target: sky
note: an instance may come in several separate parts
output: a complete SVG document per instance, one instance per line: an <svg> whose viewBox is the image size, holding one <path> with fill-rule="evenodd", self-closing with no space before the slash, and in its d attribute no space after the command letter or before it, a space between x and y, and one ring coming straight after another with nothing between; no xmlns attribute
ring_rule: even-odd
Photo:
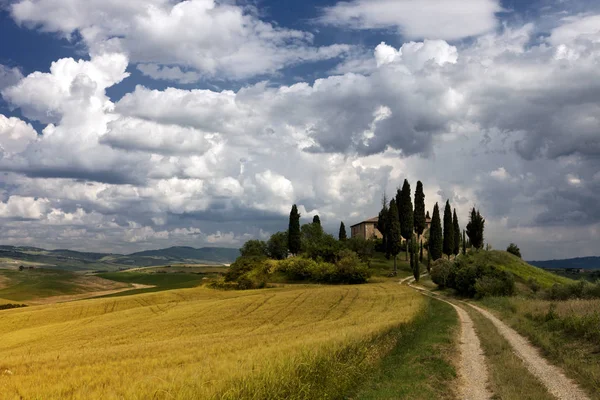
<svg viewBox="0 0 600 400"><path fill-rule="evenodd" d="M297 204L305 223L318 213L326 230L335 235L342 220L347 227L378 214L384 193L391 197L407 178L414 192L418 179L424 183L427 211L450 200L464 229L471 207L477 207L486 219L485 242L502 249L514 241L529 260L600 255L600 3L590 0L187 0L0 0L0 244L124 253L178 245L239 247L248 239L266 239L273 233L286 229L291 205Z"/></svg>

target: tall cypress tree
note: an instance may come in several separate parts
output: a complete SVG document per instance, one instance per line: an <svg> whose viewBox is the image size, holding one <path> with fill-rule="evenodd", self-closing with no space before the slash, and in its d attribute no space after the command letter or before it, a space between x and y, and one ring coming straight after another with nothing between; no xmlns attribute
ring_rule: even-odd
<svg viewBox="0 0 600 400"><path fill-rule="evenodd" d="M321 225L321 223L319 215L315 215L313 218L313 223L316 224Z"/></svg>
<svg viewBox="0 0 600 400"><path fill-rule="evenodd" d="M397 256L400 251L401 229L398 217L398 212L395 200L393 198L390 204L389 209L387 229L387 246L386 253L394 257L394 275L398 274L397 273Z"/></svg>
<svg viewBox="0 0 600 400"><path fill-rule="evenodd" d="M414 278L418 282L420 278L420 267L418 253L418 247L419 249L417 237L414 233L413 235L410 242L411 248L411 258L412 262L411 264Z"/></svg>
<svg viewBox="0 0 600 400"><path fill-rule="evenodd" d="M423 189L423 185L421 181L417 181L417 186L415 192L414 215L414 227L415 233L420 237L422 235L425 228L425 197Z"/></svg>
<svg viewBox="0 0 600 400"><path fill-rule="evenodd" d="M401 193L401 204L399 210L400 215L401 233L402 237L408 242L411 239L414 232L413 209L410 185L405 178ZM407 242L406 258L408 261L408 244Z"/></svg>
<svg viewBox="0 0 600 400"><path fill-rule="evenodd" d="M453 232L454 242L453 253L456 257L460 252L460 241L461 233L457 216L456 209L454 209L453 212Z"/></svg>
<svg viewBox="0 0 600 400"><path fill-rule="evenodd" d="M343 220L340 225L339 231L338 238L340 241L344 241L347 239L347 235L345 226Z"/></svg>
<svg viewBox="0 0 600 400"><path fill-rule="evenodd" d="M452 212L449 201L448 199L444 210L444 214L443 237L443 253L447 255L450 259L450 255L453 254L454 246L454 230L452 222Z"/></svg>
<svg viewBox="0 0 600 400"><path fill-rule="evenodd" d="M481 215L480 212L473 207L472 212L471 210L470 220L466 227L467 235L469 238L471 245L477 249L482 249L484 241L484 236L483 236L485 220Z"/></svg>
<svg viewBox="0 0 600 400"><path fill-rule="evenodd" d="M300 215L297 208L295 203L292 207L289 219L288 238L288 247L291 253L295 255L299 253L301 249L301 243L300 220Z"/></svg>
<svg viewBox="0 0 600 400"><path fill-rule="evenodd" d="M423 241L420 241L420 245L419 260L422 264L423 261Z"/></svg>
<svg viewBox="0 0 600 400"><path fill-rule="evenodd" d="M386 195L384 194L382 198L382 208L379 213L378 217L377 228L382 235L382 244L383 248L386 253L386 257L389 258L389 254L387 252L388 247L387 244L387 238L388 230L387 226L388 222L389 212Z"/></svg>
<svg viewBox="0 0 600 400"><path fill-rule="evenodd" d="M466 254L466 232L467 231L463 230L462 237L462 249L463 255Z"/></svg>
<svg viewBox="0 0 600 400"><path fill-rule="evenodd" d="M429 248L429 252L433 261L435 261L442 257L442 247L443 243L442 232L442 227L440 217L439 207L437 202L434 207L433 212L430 231Z"/></svg>

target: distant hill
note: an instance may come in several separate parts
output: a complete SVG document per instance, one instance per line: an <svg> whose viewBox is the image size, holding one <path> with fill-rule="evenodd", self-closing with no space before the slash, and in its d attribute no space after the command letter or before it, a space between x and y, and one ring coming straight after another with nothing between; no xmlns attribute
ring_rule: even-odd
<svg viewBox="0 0 600 400"><path fill-rule="evenodd" d="M231 264L240 254L238 249L211 247L200 248L184 247L177 247L139 252L126 255L105 253L81 252L66 249L50 250L34 247L0 246L0 267L15 267L21 264L75 271L96 270L116 270L124 268L152 266L159 265L184 263L195 264Z"/></svg>
<svg viewBox="0 0 600 400"><path fill-rule="evenodd" d="M581 257L577 258L558 260L536 261L529 261L529 263L538 267L548 269L600 269L600 257Z"/></svg>

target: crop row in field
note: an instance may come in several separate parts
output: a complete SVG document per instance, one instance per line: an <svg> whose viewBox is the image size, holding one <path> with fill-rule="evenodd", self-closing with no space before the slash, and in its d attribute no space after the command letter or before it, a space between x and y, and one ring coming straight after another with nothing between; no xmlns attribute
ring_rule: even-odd
<svg viewBox="0 0 600 400"><path fill-rule="evenodd" d="M339 393L346 386L354 386L367 366L379 360L393 344L385 334L400 324L410 321L423 307L424 300L412 290L394 283L381 283L357 286L299 286L248 292L220 292L202 288L184 289L114 298L96 299L56 305L3 311L0 329L0 369L11 372L0 376L0 391L8 398L105 398L239 398L248 393L269 393L274 397L291 397L306 398L332 390Z"/></svg>

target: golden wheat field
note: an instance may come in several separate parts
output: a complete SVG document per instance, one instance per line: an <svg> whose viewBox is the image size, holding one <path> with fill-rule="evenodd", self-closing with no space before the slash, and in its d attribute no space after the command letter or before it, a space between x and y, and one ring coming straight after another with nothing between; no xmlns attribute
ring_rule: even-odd
<svg viewBox="0 0 600 400"><path fill-rule="evenodd" d="M390 329L412 319L422 309L425 300L408 288L391 282L352 286L298 286L242 292L227 292L198 288L83 301L2 311L0 315L0 391L2 399L134 399L287 398L310 398L317 392L324 398L329 390L335 393L339 385L351 384L389 349L390 344L385 335Z"/></svg>

